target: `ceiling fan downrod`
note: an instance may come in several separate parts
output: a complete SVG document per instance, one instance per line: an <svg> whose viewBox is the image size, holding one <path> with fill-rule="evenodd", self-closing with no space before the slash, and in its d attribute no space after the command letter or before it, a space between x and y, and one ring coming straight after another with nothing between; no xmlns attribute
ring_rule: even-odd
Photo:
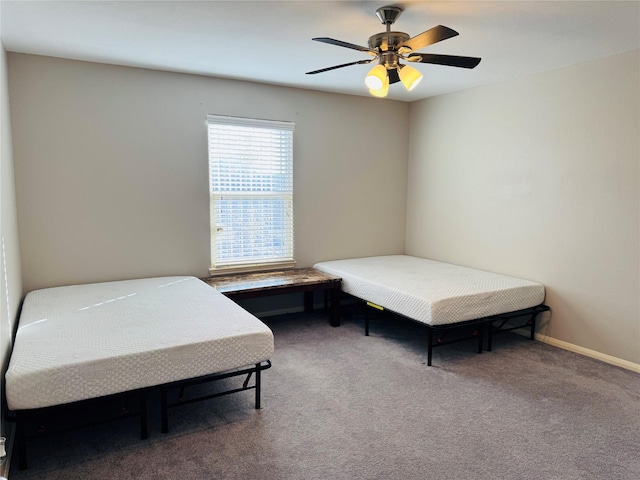
<svg viewBox="0 0 640 480"><path fill-rule="evenodd" d="M391 32L391 26L397 19L403 11L403 9L397 6L385 6L377 9L375 13L382 24L386 26L386 31L371 36L368 42L369 48L373 50L378 49L381 51L395 50L396 45L399 45L410 38L409 35L403 32Z"/></svg>

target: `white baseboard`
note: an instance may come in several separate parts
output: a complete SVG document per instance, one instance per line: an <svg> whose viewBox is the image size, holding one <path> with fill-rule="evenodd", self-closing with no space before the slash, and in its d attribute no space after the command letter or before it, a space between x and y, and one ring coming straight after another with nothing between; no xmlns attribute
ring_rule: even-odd
<svg viewBox="0 0 640 480"><path fill-rule="evenodd" d="M626 369L639 373L640 373L640 365L632 362L609 355L576 345L563 341L538 333L535 334L535 339L541 342L560 348L580 354Z"/></svg>

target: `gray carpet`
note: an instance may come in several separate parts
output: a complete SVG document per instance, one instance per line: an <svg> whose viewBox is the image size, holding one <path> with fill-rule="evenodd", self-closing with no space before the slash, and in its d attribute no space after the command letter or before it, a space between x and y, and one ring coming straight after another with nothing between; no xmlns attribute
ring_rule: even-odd
<svg viewBox="0 0 640 480"><path fill-rule="evenodd" d="M473 343L459 343L434 350L434 367L426 367L425 331L419 325L400 319L375 319L370 337L364 337L361 316L347 316L340 328L331 328L321 313L289 315L264 319L275 333L276 345L272 368L264 372L263 410L253 410L253 392L244 392L171 410L169 435L160 434L156 407L151 406L150 439L140 441L136 421L129 419L30 441L28 452L30 468L19 472L14 460L9 480L36 479L279 479L494 479L630 480L640 478L640 375L509 333L495 337L494 352L476 355Z"/></svg>

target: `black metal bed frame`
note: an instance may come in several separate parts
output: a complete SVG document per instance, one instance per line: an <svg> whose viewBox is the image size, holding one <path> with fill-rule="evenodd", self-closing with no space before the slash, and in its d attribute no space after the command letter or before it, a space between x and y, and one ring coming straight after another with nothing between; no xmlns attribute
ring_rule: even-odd
<svg viewBox="0 0 640 480"><path fill-rule="evenodd" d="M134 417L140 417L140 436L142 440L148 438L148 421L146 396L150 389L141 389L68 403L40 408L11 411L7 410L5 417L7 421L16 423L15 442L18 458L18 466L21 471L27 468L27 441L32 439L98 425L116 420ZM110 402L120 402L120 415L113 414L99 420L95 420L78 423L58 428L54 425L62 418L69 417L73 411L83 408ZM132 400L137 402L138 410L130 410L129 405ZM29 433L30 428L36 432Z"/></svg>
<svg viewBox="0 0 640 480"><path fill-rule="evenodd" d="M81 429L125 418L140 417L140 437L142 441L148 438L148 413L147 400L150 393L159 390L161 407L160 415L162 433L168 433L168 408L185 405L247 390L255 389L255 409L261 409L261 372L271 367L270 359L253 366L231 371L203 376L125 392L63 404L34 409L30 409L11 411L6 406L6 400L3 398L7 420L16 424L16 436L15 441L18 457L18 466L21 471L27 468L27 457L26 446L28 440L48 435ZM47 422L55 423L55 419L60 417L63 413L68 414L82 406L87 407L98 403L121 402L120 414L94 421L83 422L69 426L49 430ZM243 375L247 375L241 387L228 390L209 395L204 395L186 400L181 399L185 388L189 386L197 385ZM172 404L168 403L167 399L169 390L180 388L179 400ZM137 401L139 407L135 410L129 410L129 404L132 400ZM27 428L35 426L36 433L29 433ZM253 384L249 384L251 377L255 372L255 379Z"/></svg>
<svg viewBox="0 0 640 480"><path fill-rule="evenodd" d="M255 409L261 409L261 372L271 367L271 363L268 359L264 365L260 362L253 367L231 372L209 375L181 381L168 383L160 386L161 433L168 433L168 409L181 406L201 401L219 397L248 390L255 389ZM198 385L237 376L243 375L247 375L241 387L219 392L213 394L203 395L188 399L184 398L185 388L191 386ZM179 389L179 393L176 401L169 404L168 397L169 390ZM255 380L253 385L249 385L250 380L253 373L255 373Z"/></svg>
<svg viewBox="0 0 640 480"><path fill-rule="evenodd" d="M488 325L487 346L487 351L492 351L492 344L493 334L504 332L530 327L530 340L534 340L535 336L536 320L538 315L546 311L550 311L550 307L544 304L541 304L536 306L512 312L504 313L495 315L492 322ZM509 321L521 318L524 323L516 325L512 325L508 323Z"/></svg>
<svg viewBox="0 0 640 480"><path fill-rule="evenodd" d="M539 314L550 310L548 306L543 304L515 311L503 313L481 318L448 324L438 325L430 325L368 301L360 299L366 306L381 312L385 311L425 326L427 330L427 366L432 366L433 348L439 347L472 339L477 339L477 353L482 354L485 331L487 329L487 351L492 351L493 335L497 333L530 327L530 339L534 340L535 333L536 319ZM444 339L450 331L459 331L468 328L471 334L447 340ZM365 308L365 336L369 336L370 309ZM524 317L524 322L517 325L508 324L509 321L518 319ZM441 334L434 340L436 331Z"/></svg>

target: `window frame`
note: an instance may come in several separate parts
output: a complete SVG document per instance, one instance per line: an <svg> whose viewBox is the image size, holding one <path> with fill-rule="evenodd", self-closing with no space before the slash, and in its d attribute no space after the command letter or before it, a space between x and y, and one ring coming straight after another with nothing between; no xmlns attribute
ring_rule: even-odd
<svg viewBox="0 0 640 480"><path fill-rule="evenodd" d="M293 132L296 126L293 122L215 115L209 114L206 119L208 148L207 155L209 170L209 186L210 260L209 271L210 275L261 271L292 268L296 265L295 257L294 230L293 179ZM276 130L280 132L290 132L290 143L278 151L278 161L283 163L288 175L285 183L289 187L284 191L239 192L231 190L225 191L214 191L213 186L214 153L215 147L212 143L212 128L217 125L256 129ZM234 197L262 199L268 199L281 198L285 204L285 216L287 223L284 230L286 255L276 259L266 257L262 260L253 258L247 261L218 261L216 246L221 238L215 233L219 226L215 217L218 199L222 196L228 198Z"/></svg>

